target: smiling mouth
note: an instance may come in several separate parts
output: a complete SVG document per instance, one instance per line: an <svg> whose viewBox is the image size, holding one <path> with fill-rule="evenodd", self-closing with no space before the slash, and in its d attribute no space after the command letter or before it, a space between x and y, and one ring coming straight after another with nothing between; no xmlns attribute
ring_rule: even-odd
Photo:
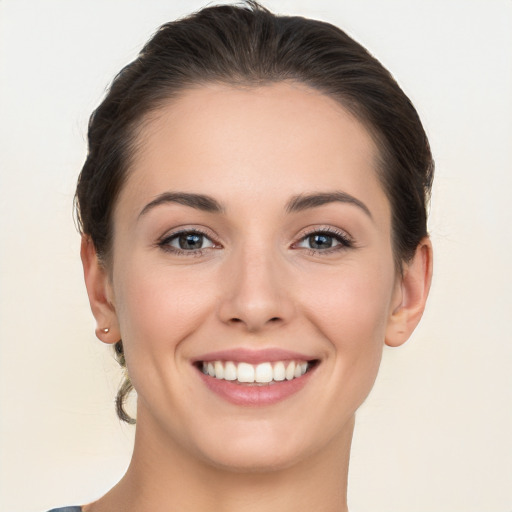
<svg viewBox="0 0 512 512"><path fill-rule="evenodd" d="M238 362L217 360L215 361L206 361L198 362L196 366L204 374L218 380L223 380L241 384L257 385L261 386L274 384L280 382L298 379L307 373L318 364L318 360L304 361L298 360L284 361L264 362L257 364L252 364L245 362Z"/></svg>

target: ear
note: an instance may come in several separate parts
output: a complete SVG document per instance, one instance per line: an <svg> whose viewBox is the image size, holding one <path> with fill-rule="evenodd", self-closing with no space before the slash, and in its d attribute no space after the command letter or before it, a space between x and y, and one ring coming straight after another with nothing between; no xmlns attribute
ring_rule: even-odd
<svg viewBox="0 0 512 512"><path fill-rule="evenodd" d="M387 325L385 343L390 346L395 347L404 343L410 336L420 321L424 310L430 287L432 276L433 257L431 240L425 236L418 245L413 259L404 266L402 275L399 279L395 293L393 308Z"/></svg>
<svg viewBox="0 0 512 512"><path fill-rule="evenodd" d="M102 341L109 344L116 343L121 337L116 313L114 303L114 296L111 281L103 264L99 260L93 242L89 236L83 235L81 242L81 249L80 253L83 266L85 282L92 312L96 320L96 336Z"/></svg>

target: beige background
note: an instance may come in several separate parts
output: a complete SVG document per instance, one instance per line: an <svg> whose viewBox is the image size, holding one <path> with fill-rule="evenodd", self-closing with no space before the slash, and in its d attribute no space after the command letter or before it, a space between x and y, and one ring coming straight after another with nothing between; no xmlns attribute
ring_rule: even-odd
<svg viewBox="0 0 512 512"><path fill-rule="evenodd" d="M358 39L390 68L418 108L431 139L437 167L430 228L436 251L434 285L425 318L411 341L400 349L386 349L377 386L359 413L350 477L350 506L358 512L512 512L512 269L512 206L512 0L312 0L298 1L270 0L265 4L281 13L297 13L334 22ZM79 240L72 223L72 199L75 181L86 152L85 136L87 119L113 75L130 60L158 25L202 6L204 1L0 0L0 331L1 425L0 510L4 512L37 512L59 505L82 503L99 496L122 475L131 454L132 428L118 424L112 404L119 378L110 350L95 339L78 258Z"/></svg>

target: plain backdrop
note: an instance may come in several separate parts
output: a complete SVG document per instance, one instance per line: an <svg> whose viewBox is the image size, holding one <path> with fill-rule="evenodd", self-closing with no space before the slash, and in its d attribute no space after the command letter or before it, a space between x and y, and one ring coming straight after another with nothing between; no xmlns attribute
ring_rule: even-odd
<svg viewBox="0 0 512 512"><path fill-rule="evenodd" d="M422 323L408 343L399 349L385 349L382 367L375 388L358 414L349 481L349 506L357 512L512 512L512 204L512 0L268 0L263 4L282 14L294 13L335 22L364 45L390 69L418 109L431 141L437 168L429 225L435 249L435 276L429 304ZM0 0L0 332L1 426L0 512L41 512L53 506L85 503L100 496L122 476L131 455L133 429L117 421L112 402L121 377L109 348L96 340L81 272L78 237L72 221L72 200L76 178L86 153L85 135L88 117L101 98L114 74L131 59L159 25L204 6L204 0L161 1L109 0Z"/></svg>

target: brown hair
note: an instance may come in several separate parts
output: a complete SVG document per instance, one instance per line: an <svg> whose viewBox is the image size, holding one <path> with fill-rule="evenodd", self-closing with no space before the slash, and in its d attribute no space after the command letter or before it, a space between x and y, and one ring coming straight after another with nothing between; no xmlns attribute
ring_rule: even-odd
<svg viewBox="0 0 512 512"><path fill-rule="evenodd" d="M393 244L396 265L398 269L413 256L420 240L427 235L427 209L434 167L427 137L415 108L388 71L359 44L338 28L328 23L299 17L277 16L253 1L249 0L238 6L224 5L205 8L185 18L164 24L146 44L136 59L125 67L115 78L105 98L89 119L88 154L78 181L75 202L80 231L91 238L101 261L108 267L112 241L112 211L130 167L130 160L136 149L138 129L149 113L158 109L163 103L190 86L214 82L255 86L287 80L303 83L337 100L367 127L377 142L380 152L379 178L391 205ZM132 388L127 375L116 398L118 416L123 420L133 422L124 409L124 400ZM116 354L121 365L125 367L122 342L116 343Z"/></svg>

